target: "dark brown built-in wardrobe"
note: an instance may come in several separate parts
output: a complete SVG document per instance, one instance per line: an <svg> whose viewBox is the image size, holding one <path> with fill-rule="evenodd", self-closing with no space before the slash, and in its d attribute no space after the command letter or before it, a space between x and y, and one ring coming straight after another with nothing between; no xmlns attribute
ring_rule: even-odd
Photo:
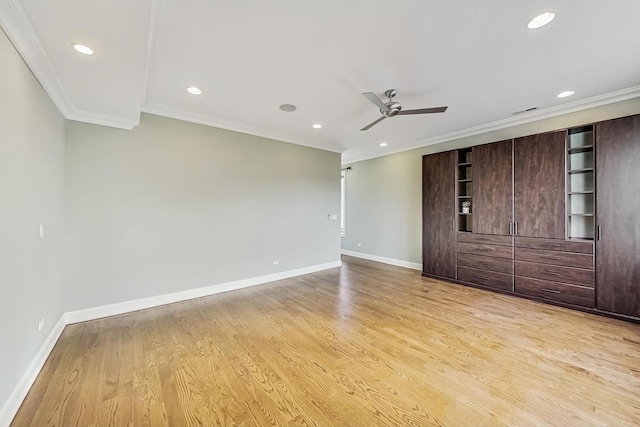
<svg viewBox="0 0 640 427"><path fill-rule="evenodd" d="M640 116L632 116L587 125L423 156L423 274L574 308L636 320L640 320L640 161Z"/></svg>

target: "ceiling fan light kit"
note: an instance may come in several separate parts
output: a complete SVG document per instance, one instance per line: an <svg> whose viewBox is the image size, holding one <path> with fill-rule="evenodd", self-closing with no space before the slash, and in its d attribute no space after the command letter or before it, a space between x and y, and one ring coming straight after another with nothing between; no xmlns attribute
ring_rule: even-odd
<svg viewBox="0 0 640 427"><path fill-rule="evenodd" d="M409 110L402 110L402 105L399 103L393 100L397 93L396 89L390 89L385 91L384 95L388 98L388 102L383 102L378 96L371 92L362 93L369 101L378 106L382 117L362 128L361 131L366 131L383 120L389 117L393 117L397 115L410 115L421 114L442 113L446 111L448 107L446 106Z"/></svg>

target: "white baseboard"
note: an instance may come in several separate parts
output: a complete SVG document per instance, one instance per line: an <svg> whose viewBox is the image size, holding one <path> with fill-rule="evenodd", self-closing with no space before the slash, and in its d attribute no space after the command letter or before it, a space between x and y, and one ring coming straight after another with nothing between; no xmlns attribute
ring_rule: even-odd
<svg viewBox="0 0 640 427"><path fill-rule="evenodd" d="M354 251L346 250L341 250L341 253L346 255L379 262L383 263L407 268L422 271L422 264L401 260L383 257Z"/></svg>
<svg viewBox="0 0 640 427"><path fill-rule="evenodd" d="M27 394L34 382L66 325L135 311L186 300L259 285L334 268L340 267L343 263L339 260L333 262L252 278L184 291L124 302L64 313L60 318L9 397L7 401L0 409L0 427L8 427L11 423Z"/></svg>
<svg viewBox="0 0 640 427"><path fill-rule="evenodd" d="M0 426L4 427L8 427L11 423L22 403L37 377L66 325L64 321L64 315L62 315L35 356L15 387L7 400L0 410Z"/></svg>
<svg viewBox="0 0 640 427"><path fill-rule="evenodd" d="M76 323L135 311L196 298L249 287L320 271L342 266L341 260L328 263L252 278L194 289L151 297L107 305L65 313L66 324Z"/></svg>

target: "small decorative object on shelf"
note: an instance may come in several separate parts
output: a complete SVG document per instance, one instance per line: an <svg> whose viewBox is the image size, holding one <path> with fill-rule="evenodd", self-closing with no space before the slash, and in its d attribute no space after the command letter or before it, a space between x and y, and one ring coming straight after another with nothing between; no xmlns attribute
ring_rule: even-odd
<svg viewBox="0 0 640 427"><path fill-rule="evenodd" d="M469 201L464 201L461 203L462 209L462 213L466 213L465 214L470 212L471 202Z"/></svg>

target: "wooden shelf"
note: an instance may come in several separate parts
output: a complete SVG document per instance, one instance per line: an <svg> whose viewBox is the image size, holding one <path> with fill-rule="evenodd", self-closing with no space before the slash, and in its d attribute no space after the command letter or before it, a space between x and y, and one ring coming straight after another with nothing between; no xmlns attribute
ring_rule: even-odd
<svg viewBox="0 0 640 427"><path fill-rule="evenodd" d="M571 216L588 217L592 217L595 215L591 213L571 213L567 215Z"/></svg>
<svg viewBox="0 0 640 427"><path fill-rule="evenodd" d="M589 173L594 171L594 169L592 168L585 168L581 169L577 169L569 170L568 172L570 175L584 173Z"/></svg>
<svg viewBox="0 0 640 427"><path fill-rule="evenodd" d="M460 212L457 214L465 216L472 215L472 212L468 213L464 213Z"/></svg>
<svg viewBox="0 0 640 427"><path fill-rule="evenodd" d="M587 145L583 146L571 148L568 151L569 154L575 154L588 152L593 151L594 146L592 145Z"/></svg>
<svg viewBox="0 0 640 427"><path fill-rule="evenodd" d="M468 178L470 179L462 179L458 180L459 183L472 182L472 179Z"/></svg>
<svg viewBox="0 0 640 427"><path fill-rule="evenodd" d="M457 197L460 199L470 199L473 197L470 195L461 195Z"/></svg>
<svg viewBox="0 0 640 427"><path fill-rule="evenodd" d="M472 162L466 162L464 163L458 163L458 166L462 167L471 166L472 166Z"/></svg>
<svg viewBox="0 0 640 427"><path fill-rule="evenodd" d="M594 194L594 191L592 190L586 190L584 191L575 191L567 193L570 195L587 195Z"/></svg>

